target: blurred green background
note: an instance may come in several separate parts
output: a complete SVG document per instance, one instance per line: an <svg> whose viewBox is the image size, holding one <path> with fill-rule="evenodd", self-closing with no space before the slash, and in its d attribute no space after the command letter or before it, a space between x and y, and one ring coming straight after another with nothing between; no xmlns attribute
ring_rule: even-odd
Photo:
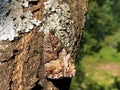
<svg viewBox="0 0 120 90"><path fill-rule="evenodd" d="M81 45L78 55L76 63L76 67L77 71L76 72L76 76L72 79L72 83L70 89L71 90L120 90L120 0L90 0L88 11L88 13L86 17L87 19L86 24L86 28L83 34L82 40L80 45Z"/></svg>

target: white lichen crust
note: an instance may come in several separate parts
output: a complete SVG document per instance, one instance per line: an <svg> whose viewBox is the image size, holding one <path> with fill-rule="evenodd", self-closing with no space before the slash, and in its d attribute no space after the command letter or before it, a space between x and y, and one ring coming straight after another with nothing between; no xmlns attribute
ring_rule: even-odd
<svg viewBox="0 0 120 90"><path fill-rule="evenodd" d="M65 46L66 47L68 48L68 51L72 51L73 50L74 42L73 43L74 39L73 41L75 35L74 30L73 23L74 23L70 15L70 9L68 5L66 4L68 3L62 3L61 4L62 0L46 0L48 1L44 3L45 8L44 13L46 17L45 18L45 22L41 28L40 31L44 31L45 34L49 33L49 31L54 31L56 37L57 36Z"/></svg>
<svg viewBox="0 0 120 90"><path fill-rule="evenodd" d="M34 25L38 26L40 25L40 21L37 20L32 17L32 13L28 10L27 11L23 11L23 9L25 1L29 2L28 1L30 0L18 0L20 1L14 0L4 0L0 1L1 6L0 7L0 38L1 42L3 40L7 40L7 39L11 41L15 39L14 38L18 36L18 32L22 32L23 33L28 32L33 29Z"/></svg>

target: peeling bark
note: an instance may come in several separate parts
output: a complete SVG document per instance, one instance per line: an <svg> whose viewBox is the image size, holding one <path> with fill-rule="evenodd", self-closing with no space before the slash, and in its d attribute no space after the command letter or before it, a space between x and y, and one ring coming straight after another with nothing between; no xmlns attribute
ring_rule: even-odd
<svg viewBox="0 0 120 90"><path fill-rule="evenodd" d="M70 85L71 79L74 76L75 72L75 68L74 61L75 63L76 52L80 45L80 41L83 31L85 20L85 15L87 11L88 1L86 0L4 0L0 1L0 34L0 89L3 90L68 90Z"/></svg>

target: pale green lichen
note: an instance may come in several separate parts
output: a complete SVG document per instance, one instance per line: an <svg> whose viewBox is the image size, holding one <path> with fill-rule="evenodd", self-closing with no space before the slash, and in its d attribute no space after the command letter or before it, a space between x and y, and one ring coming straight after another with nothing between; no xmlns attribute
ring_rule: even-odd
<svg viewBox="0 0 120 90"><path fill-rule="evenodd" d="M58 37L64 45L64 46L68 48L69 51L72 51L73 49L74 44L74 40L73 40L75 36L73 24L74 23L72 19L71 18L70 13L70 9L67 3L63 3L61 4L59 3L63 0L47 0L44 4L45 8L44 13L46 17L45 18L45 22L41 28L40 31L44 31L45 34L49 33L49 31L54 31L56 37Z"/></svg>
<svg viewBox="0 0 120 90"><path fill-rule="evenodd" d="M25 7L28 7L29 6L29 2L40 1L38 0L19 0L23 2L23 4L21 4Z"/></svg>
<svg viewBox="0 0 120 90"><path fill-rule="evenodd" d="M32 17L32 13L29 11L24 12L23 9L23 5L25 1L28 2L28 1L32 1L34 0L22 0L18 1L14 0L6 0L6 3L5 0L4 0L0 2L2 3L0 4L4 4L0 7L0 38L1 42L3 40L7 40L7 39L11 41L15 39L14 38L18 36L18 32L22 32L23 33L28 32L33 29L34 25L36 26L40 26L40 24L41 22L37 20Z"/></svg>

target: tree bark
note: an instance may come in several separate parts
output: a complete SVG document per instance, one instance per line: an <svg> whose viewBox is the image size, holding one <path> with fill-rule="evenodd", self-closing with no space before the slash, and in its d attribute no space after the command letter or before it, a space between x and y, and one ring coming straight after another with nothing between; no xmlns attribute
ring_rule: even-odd
<svg viewBox="0 0 120 90"><path fill-rule="evenodd" d="M85 21L85 15L87 11L88 1L86 0L4 0L0 1L0 89L3 90L69 90L71 79L74 76L75 72L75 67L74 63L75 63L76 52L80 45L80 42L84 27Z"/></svg>

